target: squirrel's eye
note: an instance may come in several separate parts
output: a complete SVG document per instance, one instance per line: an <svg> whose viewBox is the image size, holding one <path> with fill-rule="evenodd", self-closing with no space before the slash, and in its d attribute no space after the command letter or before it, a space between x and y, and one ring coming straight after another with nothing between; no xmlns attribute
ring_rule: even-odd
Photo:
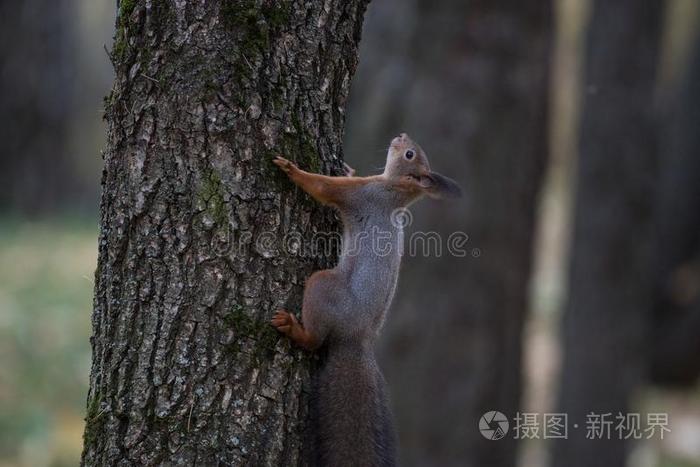
<svg viewBox="0 0 700 467"><path fill-rule="evenodd" d="M415 154L413 150L407 150L405 153L405 158L409 160L411 160L414 156Z"/></svg>

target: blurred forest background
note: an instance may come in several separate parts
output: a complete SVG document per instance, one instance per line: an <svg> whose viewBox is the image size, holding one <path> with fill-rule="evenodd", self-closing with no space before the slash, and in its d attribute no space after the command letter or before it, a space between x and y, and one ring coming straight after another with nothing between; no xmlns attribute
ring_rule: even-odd
<svg viewBox="0 0 700 467"><path fill-rule="evenodd" d="M380 351L397 418L404 465L460 465L457 460L482 453L507 459L517 455L518 466L562 465L700 466L700 151L700 3L696 0L559 0L532 2L509 0L374 0L367 11L360 57L348 111L345 158L361 175L379 172L389 139L404 130L422 144L436 169L460 181L468 194L460 204L439 209L427 202L415 207L413 230L469 233L471 258L406 258L397 296ZM108 56L114 30L115 2L84 0L29 0L0 3L0 355L0 466L75 466L80 456L90 360L89 336L104 130L101 105L114 76ZM512 418L516 412L564 412L581 421L588 412L668 412L671 431L663 438L627 442L586 440L582 432L565 442L501 440L485 451L476 427L480 415L498 409ZM486 456L477 465L490 465Z"/></svg>

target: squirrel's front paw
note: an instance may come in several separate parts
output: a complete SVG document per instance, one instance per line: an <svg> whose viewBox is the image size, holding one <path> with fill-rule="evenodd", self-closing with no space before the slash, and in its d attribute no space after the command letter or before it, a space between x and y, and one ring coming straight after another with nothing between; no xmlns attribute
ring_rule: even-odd
<svg viewBox="0 0 700 467"><path fill-rule="evenodd" d="M273 159L273 163L280 167L285 173L289 173L294 170L298 167L292 162L280 156L276 156L274 160Z"/></svg>

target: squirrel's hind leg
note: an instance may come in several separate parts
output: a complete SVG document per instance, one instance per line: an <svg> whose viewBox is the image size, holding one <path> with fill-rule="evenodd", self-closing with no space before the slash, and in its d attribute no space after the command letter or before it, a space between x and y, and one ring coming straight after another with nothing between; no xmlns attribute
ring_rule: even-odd
<svg viewBox="0 0 700 467"><path fill-rule="evenodd" d="M333 311L335 304L335 296L339 288L335 274L332 270L322 270L314 273L307 279L304 294L302 309L303 327L294 315L284 310L278 310L271 322L273 326L286 335L296 344L307 350L314 350L321 346L335 321Z"/></svg>

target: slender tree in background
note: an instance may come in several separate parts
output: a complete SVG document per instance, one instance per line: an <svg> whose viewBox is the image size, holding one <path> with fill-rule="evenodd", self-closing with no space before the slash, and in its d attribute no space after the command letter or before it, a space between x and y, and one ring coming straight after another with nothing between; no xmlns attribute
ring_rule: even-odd
<svg viewBox="0 0 700 467"><path fill-rule="evenodd" d="M664 170L660 182L661 191L656 202L656 215L657 233L653 250L654 302L650 341L654 343L651 349L651 362L650 375L653 382L672 385L691 386L697 382L700 372L700 292L700 156L700 133L697 128L700 117L700 36L695 40L695 45L677 96L678 108L672 123L663 159L660 164Z"/></svg>
<svg viewBox="0 0 700 467"><path fill-rule="evenodd" d="M445 1L441 2L389 0L373 4L366 24L367 43L383 43L382 49L363 50L357 86L353 91L346 149L354 156L365 150L356 144L372 141L377 151L366 155L363 166L382 166L383 147L394 132L407 131L423 144L436 170L445 170L465 188L465 202L449 209L431 210L429 203L415 208L425 223L411 225L408 233L437 228L444 245L439 258L434 248L428 258L407 257L405 261L392 314L388 320L382 356L397 418L402 465L479 466L510 466L515 464L516 444L512 436L496 442L484 439L478 429L479 418L487 411L498 410L512 417L518 409L521 387L521 343L531 265L535 206L547 153L548 64L552 29L551 2L497 1ZM468 232L467 257L453 257L447 250L447 238L454 231Z"/></svg>
<svg viewBox="0 0 700 467"><path fill-rule="evenodd" d="M287 181L271 163L272 156L282 153L309 171L330 173L339 170L345 101L357 59L357 49L366 0L316 2L237 0L214 2L158 2L131 0L121 2L113 51L116 79L107 103L108 141L104 156L103 190L93 318L93 357L82 465L297 465L302 463L310 361L301 351L292 351L268 324L272 311L281 306L297 309L304 280L312 270L328 266L332 254L315 258L294 254L294 240L282 245L283 234L307 246L314 231L336 231L338 223L332 212L318 207Z"/></svg>
<svg viewBox="0 0 700 467"><path fill-rule="evenodd" d="M61 3L51 0L33 0L18 3L12 2L0 2L0 120L0 140L4 143L0 160L0 211L11 211L24 214L42 214L65 204L81 188L69 182L74 166L68 150L67 139L74 108L76 58L74 54L75 34L67 17L75 12Z"/></svg>
<svg viewBox="0 0 700 467"><path fill-rule="evenodd" d="M664 2L660 0L627 0L615 2L595 0L588 32L584 82L586 87L581 120L577 187L568 299L563 326L564 353L559 411L567 413L571 432L567 440L556 440L552 465L570 467L598 465L609 467L625 466L626 445L614 432L599 439L586 439L587 414L629 413L630 399L645 377L650 342L647 335L652 299L651 249L653 234L653 209L658 158L658 125L653 100ZM578 431L571 427L578 423Z"/></svg>

